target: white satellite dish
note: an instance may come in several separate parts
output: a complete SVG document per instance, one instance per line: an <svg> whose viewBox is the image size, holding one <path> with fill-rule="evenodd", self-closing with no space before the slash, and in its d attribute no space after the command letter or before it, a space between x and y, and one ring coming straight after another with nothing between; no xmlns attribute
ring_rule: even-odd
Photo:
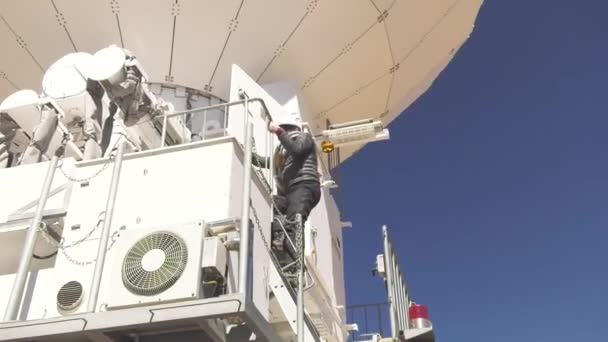
<svg viewBox="0 0 608 342"><path fill-rule="evenodd" d="M39 102L40 100L38 94L34 91L30 89L25 89L16 92L8 96L0 105L0 111L5 112L9 115L16 124L30 134L32 129L40 120Z"/></svg>
<svg viewBox="0 0 608 342"><path fill-rule="evenodd" d="M12 108L24 106L26 105L37 104L39 100L39 96L34 90L28 89L24 89L13 93L1 102L0 107L0 111L5 111Z"/></svg>
<svg viewBox="0 0 608 342"><path fill-rule="evenodd" d="M54 99L62 99L81 94L86 91L87 81L84 75L85 70L90 64L93 56L87 53L81 52L76 52L65 55L54 63L45 73L42 82L42 87L44 94Z"/></svg>

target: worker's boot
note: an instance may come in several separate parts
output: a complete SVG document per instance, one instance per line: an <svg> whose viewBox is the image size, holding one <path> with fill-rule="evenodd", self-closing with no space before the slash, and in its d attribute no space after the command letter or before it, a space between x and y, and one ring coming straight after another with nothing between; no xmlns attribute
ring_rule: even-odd
<svg viewBox="0 0 608 342"><path fill-rule="evenodd" d="M286 234L285 227L286 223L283 216L275 216L274 220L272 224L272 235L271 248L281 268L294 261L288 253L286 248L288 243L286 238Z"/></svg>

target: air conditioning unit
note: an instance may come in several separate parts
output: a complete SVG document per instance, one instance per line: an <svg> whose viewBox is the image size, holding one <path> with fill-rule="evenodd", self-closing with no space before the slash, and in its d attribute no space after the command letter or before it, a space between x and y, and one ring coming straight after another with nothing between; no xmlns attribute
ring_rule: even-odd
<svg viewBox="0 0 608 342"><path fill-rule="evenodd" d="M104 283L106 287L106 298L99 301L109 310L151 304L199 299L201 279L201 265L204 224L201 220L195 223L147 228L128 229L121 232L115 245L112 249L114 255L105 270Z"/></svg>

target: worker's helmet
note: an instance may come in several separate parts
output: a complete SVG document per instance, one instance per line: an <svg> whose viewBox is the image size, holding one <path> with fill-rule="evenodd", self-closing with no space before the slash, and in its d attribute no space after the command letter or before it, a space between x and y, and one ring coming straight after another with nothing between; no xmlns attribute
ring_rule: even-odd
<svg viewBox="0 0 608 342"><path fill-rule="evenodd" d="M302 130L302 125L301 120L299 116L299 113L290 113L278 119L277 124L281 127L285 129L289 129L294 127L298 129L298 130Z"/></svg>

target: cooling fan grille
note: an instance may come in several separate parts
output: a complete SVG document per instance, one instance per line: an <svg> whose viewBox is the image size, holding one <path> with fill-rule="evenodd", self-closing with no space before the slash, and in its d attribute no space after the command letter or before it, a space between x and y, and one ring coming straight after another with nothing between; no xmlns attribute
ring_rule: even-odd
<svg viewBox="0 0 608 342"><path fill-rule="evenodd" d="M166 290L176 283L182 274L186 266L188 259L188 252L184 241L178 236L172 233L164 231L152 233L140 239L130 248L125 257L122 264L122 277L123 283L128 290L133 293L139 295L152 296L160 293Z"/></svg>

